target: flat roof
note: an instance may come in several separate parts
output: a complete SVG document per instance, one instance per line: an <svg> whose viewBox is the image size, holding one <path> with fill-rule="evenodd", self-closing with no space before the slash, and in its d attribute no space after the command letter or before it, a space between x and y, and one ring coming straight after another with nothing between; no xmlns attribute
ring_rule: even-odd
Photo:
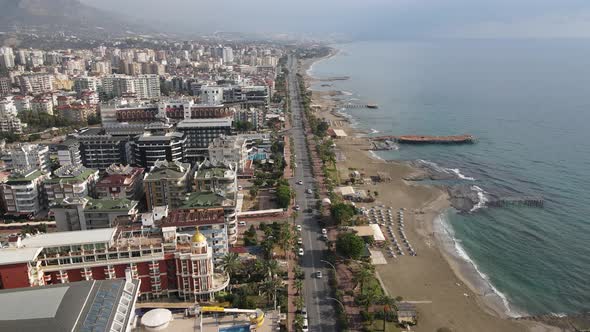
<svg viewBox="0 0 590 332"><path fill-rule="evenodd" d="M124 293L136 298L139 286L139 281L134 279L130 282L120 279L116 280L84 281L37 287L30 287L4 290L0 291L0 302L8 304L0 312L0 331L56 332L69 331L109 331L115 320L121 323L124 330L132 313L130 305L122 317L116 317L118 313L117 307L121 302Z"/></svg>
<svg viewBox="0 0 590 332"><path fill-rule="evenodd" d="M4 265L22 263L26 263L35 260L39 253L41 252L42 248L7 248L3 249L0 249L0 264Z"/></svg>
<svg viewBox="0 0 590 332"><path fill-rule="evenodd" d="M22 239L23 246L28 247L50 247L74 245L78 245L102 242L109 242L113 237L117 229L115 228L107 228L103 229L99 229L78 231L49 233L37 235Z"/></svg>
<svg viewBox="0 0 590 332"><path fill-rule="evenodd" d="M227 126L231 126L232 122L232 118L217 118L213 119L190 119L184 120L178 123L176 127L179 128L185 128L204 127Z"/></svg>
<svg viewBox="0 0 590 332"><path fill-rule="evenodd" d="M344 137L348 136L344 130L340 129L333 129L334 134L338 137Z"/></svg>

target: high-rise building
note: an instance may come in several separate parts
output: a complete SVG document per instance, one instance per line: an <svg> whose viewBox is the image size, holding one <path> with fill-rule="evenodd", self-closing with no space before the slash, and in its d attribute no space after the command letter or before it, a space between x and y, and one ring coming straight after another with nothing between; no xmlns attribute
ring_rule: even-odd
<svg viewBox="0 0 590 332"><path fill-rule="evenodd" d="M19 82L22 94L30 94L35 95L54 91L53 83L54 79L53 75L47 74L40 73L36 74L26 74L19 76Z"/></svg>
<svg viewBox="0 0 590 332"><path fill-rule="evenodd" d="M67 166L63 166L54 171L50 179L44 180L44 189L47 195L48 202L50 207L60 203L64 198L83 198L93 193L95 184L98 179L98 171L84 167L83 165L71 165Z"/></svg>
<svg viewBox="0 0 590 332"><path fill-rule="evenodd" d="M39 170L45 173L49 173L49 149L47 146L34 144L20 144L11 148L9 151L10 160L9 167L16 171L25 172L31 170Z"/></svg>
<svg viewBox="0 0 590 332"><path fill-rule="evenodd" d="M79 142L79 150L83 165L89 168L101 170L107 169L110 165L123 163L127 164L131 158L131 151L129 145L130 137L126 136L116 136L105 133L104 129L98 128L91 128L73 136Z"/></svg>
<svg viewBox="0 0 590 332"><path fill-rule="evenodd" d="M144 194L143 181L143 177L145 169L140 167L133 167L128 165L114 164L105 169L105 175L100 179L96 185L96 193L98 198L106 198L119 199L126 198L132 200L141 200Z"/></svg>
<svg viewBox="0 0 590 332"><path fill-rule="evenodd" d="M87 90L92 91L98 91L101 84L102 83L100 79L96 77L83 76L81 77L76 77L74 80L74 88L77 93L77 94L79 98L82 92Z"/></svg>
<svg viewBox="0 0 590 332"><path fill-rule="evenodd" d="M145 174L144 185L146 194L147 208L151 211L154 207L163 206L167 206L172 210L184 204L185 196L189 191L191 179L191 165L188 163L162 161L158 161L150 169L149 173Z"/></svg>
<svg viewBox="0 0 590 332"><path fill-rule="evenodd" d="M185 160L193 161L202 160L207 156L207 150L210 143L216 138L222 135L230 135L232 128L232 120L231 116L226 118L216 118L210 119L206 118L202 119L189 119L179 122L176 127L177 131L185 133L187 139L184 150Z"/></svg>
<svg viewBox="0 0 590 332"><path fill-rule="evenodd" d="M234 60L233 50L231 47L227 47L227 46L223 48L222 53L222 57L224 64L229 65L229 64L233 64Z"/></svg>
<svg viewBox="0 0 590 332"><path fill-rule="evenodd" d="M43 188L43 182L49 178L48 174L36 169L30 169L25 171L13 171L11 175L5 183L0 184L0 188L2 188L2 193L3 205L6 209L6 214L34 216L38 214L42 209L46 207L46 197Z"/></svg>
<svg viewBox="0 0 590 332"><path fill-rule="evenodd" d="M148 125L142 135L134 139L131 143L133 154L134 164L141 167L148 168L154 166L158 160L164 160L174 162L182 162L184 159L184 146L186 142L185 133L173 131L171 125L163 123L155 122Z"/></svg>
<svg viewBox="0 0 590 332"><path fill-rule="evenodd" d="M57 151L58 161L61 166L80 165L82 164L82 160L80 155L79 144L77 140L69 138L63 142L57 145Z"/></svg>
<svg viewBox="0 0 590 332"><path fill-rule="evenodd" d="M11 82L9 77L6 77L0 76L0 97L6 96L10 94L11 92Z"/></svg>
<svg viewBox="0 0 590 332"><path fill-rule="evenodd" d="M237 165L239 171L243 170L248 155L248 151L246 145L246 139L234 135L232 136L228 136L222 135L212 141L208 147L208 156L212 163L231 163Z"/></svg>
<svg viewBox="0 0 590 332"><path fill-rule="evenodd" d="M119 224L126 225L136 221L138 214L137 206L139 201L130 200L123 198L108 198L94 199L90 197L69 197L55 203L51 208L55 218L57 230L61 232L70 231L109 228L114 227Z"/></svg>
<svg viewBox="0 0 590 332"><path fill-rule="evenodd" d="M34 113L39 114L43 113L47 114L52 115L54 114L53 107L53 100L49 98L47 98L43 96L36 96L31 102L31 109Z"/></svg>
<svg viewBox="0 0 590 332"><path fill-rule="evenodd" d="M1 47L0 50L0 69L10 69L14 67L15 67L15 57L12 48L8 47Z"/></svg>
<svg viewBox="0 0 590 332"><path fill-rule="evenodd" d="M107 98L121 97L127 93L131 93L136 94L137 98L142 99L148 99L159 98L161 94L160 91L160 81L158 75L145 75L131 76L116 74L108 75L102 78L102 86L101 91L105 96Z"/></svg>

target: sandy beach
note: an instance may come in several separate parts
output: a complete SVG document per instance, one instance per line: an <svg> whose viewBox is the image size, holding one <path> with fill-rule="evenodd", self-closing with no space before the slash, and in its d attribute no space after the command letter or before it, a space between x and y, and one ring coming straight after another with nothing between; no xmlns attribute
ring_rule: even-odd
<svg viewBox="0 0 590 332"><path fill-rule="evenodd" d="M404 300L415 301L419 312L419 323L411 330L433 332L442 327L447 327L455 331L480 331L485 332L508 331L559 331L561 330L531 321L515 321L505 316L503 303L487 288L465 282L469 273L473 273L473 268L449 255L444 249L450 244L441 235L440 214L450 207L447 192L435 187L402 180L420 171L403 163L382 161L369 151L370 143L361 133L352 128L348 120L337 113L337 101L333 100L333 95L338 95L337 91L313 92L312 104L316 105L316 115L330 123L332 128L344 130L349 136L336 140L337 152L337 166L341 177L347 177L353 168L368 176L384 171L391 177L391 181L377 184L356 186L357 188L378 192L377 202L359 205L372 206L382 204L396 210L400 208L406 208L406 232L408 240L418 253L418 257L402 256L394 259L388 258L388 264L375 267L390 297L402 296ZM307 75L307 71L316 59L302 61L301 73L306 77L308 84L314 79Z"/></svg>

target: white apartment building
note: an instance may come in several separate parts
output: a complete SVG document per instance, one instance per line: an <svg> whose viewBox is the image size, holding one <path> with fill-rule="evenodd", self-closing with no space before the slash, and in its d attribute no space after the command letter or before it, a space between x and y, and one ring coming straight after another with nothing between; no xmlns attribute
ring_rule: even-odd
<svg viewBox="0 0 590 332"><path fill-rule="evenodd" d="M51 99L43 97L40 97L33 99L31 103L31 109L34 113L38 114L45 113L51 115L53 115L53 102Z"/></svg>
<svg viewBox="0 0 590 332"><path fill-rule="evenodd" d="M46 146L34 144L20 144L9 150L10 160L9 167L14 170L24 172L32 169L36 169L49 174L49 148Z"/></svg>
<svg viewBox="0 0 590 332"><path fill-rule="evenodd" d="M53 75L47 74L40 73L36 74L27 74L19 76L19 82L22 94L30 94L35 95L53 91L54 87L53 88L54 79Z"/></svg>
<svg viewBox="0 0 590 332"><path fill-rule="evenodd" d="M13 172L6 183L1 184L2 192L2 198L8 214L35 215L41 211L45 205L45 200L42 187L42 182L49 178L47 174L38 170L34 169L23 172Z"/></svg>
<svg viewBox="0 0 590 332"><path fill-rule="evenodd" d="M209 105L217 105L223 103L224 92L225 88L221 86L202 86L201 89L201 103Z"/></svg>
<svg viewBox="0 0 590 332"><path fill-rule="evenodd" d="M3 69L10 69L14 67L15 65L15 57L12 48L8 47L1 47L0 50L0 68Z"/></svg>
<svg viewBox="0 0 590 332"><path fill-rule="evenodd" d="M232 163L238 165L238 169L239 171L243 170L247 158L248 152L246 145L246 139L239 136L228 136L222 135L215 139L209 144L208 149L209 160L214 164Z"/></svg>
<svg viewBox="0 0 590 332"><path fill-rule="evenodd" d="M101 90L108 98L119 97L126 93L135 93L139 99L145 99L160 98L160 83L158 75L140 75L136 77L126 75L114 74L112 75L108 75L102 78L102 86Z"/></svg>

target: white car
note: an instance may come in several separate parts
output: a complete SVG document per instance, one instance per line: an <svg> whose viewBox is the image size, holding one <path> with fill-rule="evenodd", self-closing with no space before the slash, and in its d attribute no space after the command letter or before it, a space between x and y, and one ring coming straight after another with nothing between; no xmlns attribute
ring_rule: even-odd
<svg viewBox="0 0 590 332"><path fill-rule="evenodd" d="M297 243L298 245L302 245L303 243L303 241L301 237L299 239L298 237Z"/></svg>
<svg viewBox="0 0 590 332"><path fill-rule="evenodd" d="M244 188L242 186L238 186L237 188L238 190L242 190Z"/></svg>
<svg viewBox="0 0 590 332"><path fill-rule="evenodd" d="M302 232L302 226L301 225L297 225L296 228L296 230L300 232L301 230Z"/></svg>
<svg viewBox="0 0 590 332"><path fill-rule="evenodd" d="M305 307L303 307L301 311L301 315L305 318L303 319L307 319L308 317L307 312L307 308Z"/></svg>
<svg viewBox="0 0 590 332"><path fill-rule="evenodd" d="M327 235L327 231L325 228L321 230L321 231L323 235Z"/></svg>
<svg viewBox="0 0 590 332"><path fill-rule="evenodd" d="M303 256L304 254L304 249L303 248L299 248L298 253L299 256Z"/></svg>
<svg viewBox="0 0 590 332"><path fill-rule="evenodd" d="M316 278L320 278L320 280L323 276L321 271L317 271L316 276Z"/></svg>
<svg viewBox="0 0 590 332"><path fill-rule="evenodd" d="M302 326L302 330L303 332L307 332L309 331L308 326L308 320L306 319L305 318Z"/></svg>
<svg viewBox="0 0 590 332"><path fill-rule="evenodd" d="M313 190L311 189L307 189L307 193L310 194L314 193L313 192Z"/></svg>
<svg viewBox="0 0 590 332"><path fill-rule="evenodd" d="M246 222L242 221L239 221L238 223L238 227L239 226L243 227L246 226Z"/></svg>
<svg viewBox="0 0 590 332"><path fill-rule="evenodd" d="M302 185L303 183L302 179L301 181L300 179L297 183L298 185Z"/></svg>

